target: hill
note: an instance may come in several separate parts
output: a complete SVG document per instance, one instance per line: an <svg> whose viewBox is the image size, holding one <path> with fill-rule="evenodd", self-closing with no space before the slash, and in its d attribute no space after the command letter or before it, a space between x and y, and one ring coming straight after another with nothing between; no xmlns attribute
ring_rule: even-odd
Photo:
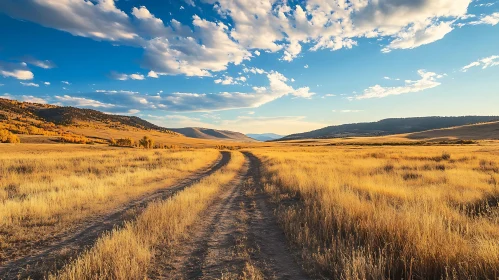
<svg viewBox="0 0 499 280"><path fill-rule="evenodd" d="M269 141L279 139L285 137L282 135L280 135L272 133L265 133L261 134L247 134L245 135L256 140L261 141Z"/></svg>
<svg viewBox="0 0 499 280"><path fill-rule="evenodd" d="M184 128L174 128L170 130L181 134L188 137L201 139L224 140L231 140L245 142L254 142L255 140L250 138L243 134L238 132L229 131L204 128L194 127L188 127Z"/></svg>
<svg viewBox="0 0 499 280"><path fill-rule="evenodd" d="M499 121L499 116L464 116L460 117L426 117L404 118L394 118L386 119L375 122L348 124L327 127L309 132L294 134L284 137L278 140L310 139L315 138L323 139L332 138L354 137L365 136L379 136L410 133L460 126L481 123Z"/></svg>
<svg viewBox="0 0 499 280"><path fill-rule="evenodd" d="M81 142L94 142L107 143L113 138L131 138L136 140L146 136L152 137L159 143L173 143L177 145L189 145L195 142L183 136L200 139L241 141L239 142L257 142L241 133L203 128L193 128L171 129L159 126L135 116L128 116L108 114L95 110L25 102L0 98L0 130L5 129L19 136L23 143L50 143L61 141L61 137ZM195 141L196 145L201 142Z"/></svg>
<svg viewBox="0 0 499 280"><path fill-rule="evenodd" d="M407 138L412 139L425 139L448 140L458 139L465 140L499 140L499 122L492 122L488 123L484 123L469 125L460 126L456 127L419 132L413 133L406 135Z"/></svg>

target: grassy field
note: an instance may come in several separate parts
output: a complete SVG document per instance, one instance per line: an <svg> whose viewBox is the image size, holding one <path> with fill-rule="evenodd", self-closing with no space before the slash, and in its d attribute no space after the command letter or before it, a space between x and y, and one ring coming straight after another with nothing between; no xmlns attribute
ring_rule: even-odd
<svg viewBox="0 0 499 280"><path fill-rule="evenodd" d="M492 141L461 145L437 144L420 145L394 137L390 145L384 140L363 138L357 146L351 139L337 140L321 140L242 146L258 157L261 162L247 161L240 151L232 150L230 162L221 169L201 179L169 198L149 203L143 211L132 213L125 224L110 232L104 232L93 246L50 275L50 279L146 279L155 260L157 247L172 248L174 254L190 231L222 196L250 178L246 170L261 170L262 192L255 187L252 191L252 197L265 192L273 208L268 215L275 214L289 242L298 253L305 270L312 278L344 279L496 279L499 275L499 145ZM201 170L205 170L220 158L220 151L215 149L163 149L117 148L103 145L39 144L2 144L0 148L0 260L4 262L29 254L30 245L45 241L55 235L71 231L97 215L105 213L147 193L173 185ZM260 251L248 242L248 263L241 275L242 279L265 279L258 272L267 269L251 259ZM254 203L246 207L237 199L230 203L250 212L232 213L242 220L254 214L259 205ZM249 222L239 228L250 233L255 225ZM258 241L255 236L247 235L250 240Z"/></svg>
<svg viewBox="0 0 499 280"><path fill-rule="evenodd" d="M56 274L49 277L49 279L147 279L148 266L152 259L154 246L161 242L166 246L186 233L186 228L192 225L207 208L228 183L235 179L243 166L245 160L243 155L239 152L232 152L231 160L227 166L167 200L151 204L136 220L128 224L122 229L116 230L103 236L92 249L85 253L79 258Z"/></svg>
<svg viewBox="0 0 499 280"><path fill-rule="evenodd" d="M290 240L302 250L302 257L311 275L338 279L496 279L499 275L499 155L499 148L495 146L435 146L427 147L410 146L406 147L332 147L260 149L253 152L264 160L266 190L280 206L277 212L282 226Z"/></svg>
<svg viewBox="0 0 499 280"><path fill-rule="evenodd" d="M5 144L0 146L0 226L1 230L0 241L0 260L6 260L23 250L22 245L40 241L55 234L67 231L80 222L96 214L104 212L145 193L172 185L198 170L206 168L215 162L219 156L219 151L211 149L190 151L151 150L114 148L103 146L63 145L33 145L27 144L15 145Z"/></svg>

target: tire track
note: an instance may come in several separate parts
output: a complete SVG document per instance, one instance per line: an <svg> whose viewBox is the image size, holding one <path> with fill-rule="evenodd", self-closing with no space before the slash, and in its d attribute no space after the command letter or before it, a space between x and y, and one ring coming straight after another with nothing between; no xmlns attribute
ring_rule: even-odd
<svg viewBox="0 0 499 280"><path fill-rule="evenodd" d="M71 233L62 234L54 238L51 244L39 246L33 249L29 255L9 262L0 267L0 279L16 279L29 277L35 279L41 279L45 276L47 271L53 271L59 269L70 259L76 256L90 246L92 246L101 234L114 228L120 226L127 220L131 220L130 213L133 210L133 217L139 215L146 207L152 201L167 199L173 195L217 171L227 164L230 160L230 152L222 151L220 159L212 166L207 170L199 172L182 180L174 186L157 190L125 204L101 216L95 217L80 227L78 231Z"/></svg>
<svg viewBox="0 0 499 280"><path fill-rule="evenodd" d="M309 279L295 260L295 256L288 248L284 234L278 225L260 181L260 161L252 153L244 152L247 163L237 182L232 183L230 187L208 210L200 222L189 231L190 236L180 241L176 244L159 248L149 277L153 279L237 279L246 273L246 269L249 263L254 270L262 274L263 279Z"/></svg>

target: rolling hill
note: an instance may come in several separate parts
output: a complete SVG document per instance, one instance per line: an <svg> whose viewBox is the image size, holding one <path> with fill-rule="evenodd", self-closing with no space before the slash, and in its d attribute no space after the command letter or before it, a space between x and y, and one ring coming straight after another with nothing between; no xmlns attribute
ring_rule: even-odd
<svg viewBox="0 0 499 280"><path fill-rule="evenodd" d="M97 110L24 102L0 98L0 129L6 129L21 136L22 142L47 143L51 141L46 137L62 136L67 135L88 137L93 141L106 142L113 138L123 138L130 137L136 139L149 135L157 139L176 138L185 138L184 136L200 139L223 140L246 142L256 142L242 133L202 128L192 128L170 129L159 126L135 116L126 116L103 113ZM180 139L175 142L183 143Z"/></svg>
<svg viewBox="0 0 499 280"><path fill-rule="evenodd" d="M483 123L470 125L466 125L442 129L430 130L421 132L411 133L405 136L408 138L411 139L425 139L448 140L458 139L465 140L499 140L499 122L491 122L489 123Z"/></svg>
<svg viewBox="0 0 499 280"><path fill-rule="evenodd" d="M379 136L420 132L430 130L440 129L459 126L490 122L499 121L499 116L463 116L461 117L426 117L404 118L396 118L386 119L375 122L363 123L347 124L335 126L330 126L320 129L308 132L289 135L278 140L314 139L340 138L347 137L372 136Z"/></svg>
<svg viewBox="0 0 499 280"><path fill-rule="evenodd" d="M188 127L184 128L174 128L170 130L181 134L188 137L202 139L209 139L216 140L214 139L223 140L229 140L245 142L254 142L255 140L241 133L237 132L222 130L194 127Z"/></svg>

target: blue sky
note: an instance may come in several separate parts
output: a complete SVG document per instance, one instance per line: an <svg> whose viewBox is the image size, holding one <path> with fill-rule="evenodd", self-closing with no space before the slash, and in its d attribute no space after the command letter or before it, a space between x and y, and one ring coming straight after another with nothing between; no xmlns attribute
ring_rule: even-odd
<svg viewBox="0 0 499 280"><path fill-rule="evenodd" d="M0 97L27 101L95 109L109 113L135 115L166 127L198 126L252 133L272 132L282 134L301 132L336 124L379 120L384 118L438 115L498 115L499 93L499 0L322 0L295 1L273 0L181 0L173 1L137 0L1 0L0 5L0 24L3 38L0 42Z"/></svg>

